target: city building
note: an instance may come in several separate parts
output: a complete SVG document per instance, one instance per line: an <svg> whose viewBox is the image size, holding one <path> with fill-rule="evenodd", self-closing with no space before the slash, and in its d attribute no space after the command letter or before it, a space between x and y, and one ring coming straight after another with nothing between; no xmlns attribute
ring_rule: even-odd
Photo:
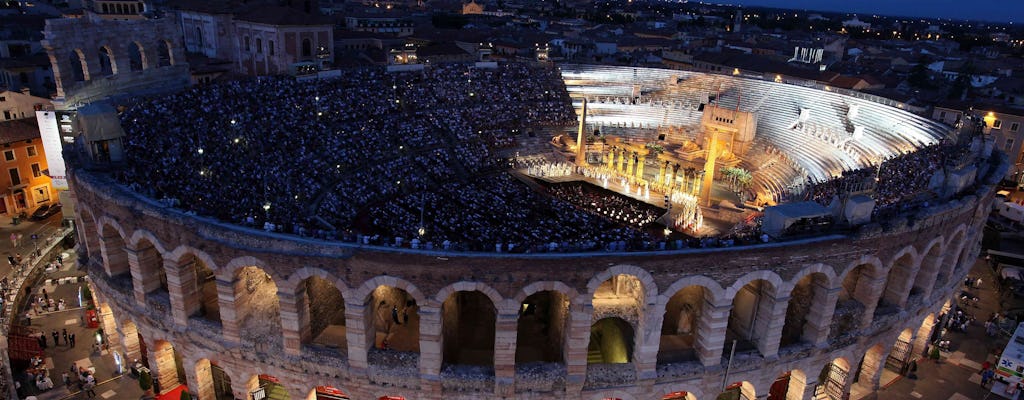
<svg viewBox="0 0 1024 400"><path fill-rule="evenodd" d="M21 213L30 213L40 206L58 201L57 191L51 186L49 177L44 174L48 168L34 111L27 118L5 121L0 121L0 145L2 153L2 163L6 173L0 175L0 185L3 189L0 199L0 214L9 217L17 216ZM0 92L0 98L5 95Z"/></svg>

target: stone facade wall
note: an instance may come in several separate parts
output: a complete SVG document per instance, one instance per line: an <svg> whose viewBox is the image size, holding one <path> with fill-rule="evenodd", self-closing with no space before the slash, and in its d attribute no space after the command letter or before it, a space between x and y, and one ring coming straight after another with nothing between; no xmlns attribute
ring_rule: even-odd
<svg viewBox="0 0 1024 400"><path fill-rule="evenodd" d="M678 252L510 255L420 252L319 241L245 229L182 213L131 193L98 174L74 169L71 181L78 202L86 263L100 300L109 306L123 333L135 326L148 344L164 339L183 355L188 383L199 384L204 359L218 364L229 374L236 398L246 398L255 374L275 375L294 398L303 398L316 385L335 386L362 400L393 394L411 399L467 398L588 399L658 399L667 392L686 391L703 400L716 397L724 375L725 330L735 295L749 282L762 281L758 351L735 359L729 377L763 398L776 377L792 371L804 380L791 386L788 398L810 398L820 369L837 358L854 367L865 360L859 385L877 386L882 361L900 333L909 328L917 345L978 254L981 231L992 196L991 187L884 226L869 225L850 235L725 249L698 249ZM545 290L557 291L569 301L562 341L565 366L550 373L562 374L543 386L516 381L532 375L515 373L516 318L521 302L530 294ZM589 332L595 310L593 294L602 283L619 274L635 278L640 285L631 289L638 302L634 362L625 367L586 363ZM459 317L442 312L442 303L459 291L476 291L493 302L495 334L493 373L442 369L442 342L449 339L448 325ZM373 345L367 300L380 285L404 290L419 306L420 353L400 365L382 365L389 357L368 357ZM882 297L891 268L908 255L917 278L936 282L893 314L877 316L868 309L848 332L830 332L844 278L860 265L862 272L853 296L872 306ZM345 304L348 352L323 352L303 346L302 333L323 310L308 309L308 298L294 295L311 276L321 277L341 291ZM704 288L699 300L699 317L694 323L696 361L674 364L656 364L659 343L669 299L690 285ZM131 252L143 241L149 242L166 262L170 310L155 309L136 300L131 280L122 277L132 266L113 246ZM285 351L257 345L239 322L254 311L239 272L246 267L257 267L276 288L280 320L261 321L280 334ZM182 294L188 291L173 265L188 255L199 259L216 274L221 318L219 323L185 315ZM801 343L780 347L791 294L798 281L813 273L814 300L806 314ZM629 380L611 386L592 384L612 375ZM372 383L370 375L401 383L401 387ZM608 375L588 376L588 371L609 371ZM897 297L906 299L913 284ZM926 259L937 268L921 266Z"/></svg>

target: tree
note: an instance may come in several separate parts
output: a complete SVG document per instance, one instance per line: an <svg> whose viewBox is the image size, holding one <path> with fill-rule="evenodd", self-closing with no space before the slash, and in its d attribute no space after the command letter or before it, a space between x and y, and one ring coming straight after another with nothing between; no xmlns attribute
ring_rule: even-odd
<svg viewBox="0 0 1024 400"><path fill-rule="evenodd" d="M153 385L153 381L149 371L143 370L140 374L138 381L140 387L143 391L148 392L152 389Z"/></svg>

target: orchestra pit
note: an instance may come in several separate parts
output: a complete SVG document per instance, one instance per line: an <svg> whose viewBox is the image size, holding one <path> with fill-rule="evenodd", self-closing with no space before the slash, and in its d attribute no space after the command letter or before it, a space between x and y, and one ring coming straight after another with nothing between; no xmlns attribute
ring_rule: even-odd
<svg viewBox="0 0 1024 400"><path fill-rule="evenodd" d="M978 257L981 231L993 198L993 187L1009 164L983 132L940 125L900 109L898 103L865 95L734 76L630 67L505 63L429 65L421 72L388 72L382 68L343 69L337 78L306 83L281 76L216 82L164 96L112 103L106 120L120 127L119 148L86 146L69 160L81 253L97 296L104 331L125 359L142 359L165 389L182 383L202 400L238 398L307 399L839 399L867 394L887 383L927 350L957 285Z"/></svg>

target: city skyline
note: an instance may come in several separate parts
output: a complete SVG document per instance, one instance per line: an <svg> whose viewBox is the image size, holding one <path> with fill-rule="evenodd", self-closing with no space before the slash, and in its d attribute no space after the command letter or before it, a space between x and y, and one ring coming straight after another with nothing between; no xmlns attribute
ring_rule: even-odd
<svg viewBox="0 0 1024 400"><path fill-rule="evenodd" d="M915 17L977 20L1004 23L1019 20L1024 14L1024 2L1019 2L1004 0L980 0L971 2L969 7L965 7L963 3L955 0L900 0L896 1L876 0L864 0L854 3L840 3L824 0L729 0L729 4L751 7L770 7L816 11L839 12Z"/></svg>

